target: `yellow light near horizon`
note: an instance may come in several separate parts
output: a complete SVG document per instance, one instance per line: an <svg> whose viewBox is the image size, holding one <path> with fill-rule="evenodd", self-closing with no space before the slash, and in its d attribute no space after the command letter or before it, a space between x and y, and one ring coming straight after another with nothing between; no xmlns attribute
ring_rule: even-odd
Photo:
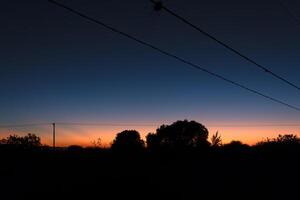
<svg viewBox="0 0 300 200"><path fill-rule="evenodd" d="M282 127L275 128L265 127L260 128L252 127L226 127L222 128L209 128L210 137L218 131L222 138L223 143L228 143L234 140L238 140L244 143L252 145L267 138L274 138L281 134L296 134L300 131L296 128ZM77 132L68 131L58 132L57 141L58 146L78 145L85 146L91 146L93 141L97 140L97 138L101 138L102 144L108 147L118 133L126 129L119 127L117 128L84 128ZM157 127L151 127L153 128L145 127L140 127L135 129L140 132L142 139L145 140L145 136L150 132L155 132ZM51 145L52 140L49 141ZM128 129L134 129L133 127Z"/></svg>
<svg viewBox="0 0 300 200"><path fill-rule="evenodd" d="M150 132L151 132L155 131L157 127L140 127L136 128L132 127L125 127L127 128L121 127L79 127L75 130L73 129L71 130L62 128L58 128L57 131L57 146L82 145L80 146L93 146L92 142L97 140L99 137L101 140L102 145L106 146L110 146L111 143L115 137L117 133L118 133L124 130L136 130L140 132L142 139L145 139L145 136Z"/></svg>
<svg viewBox="0 0 300 200"><path fill-rule="evenodd" d="M225 127L221 128L213 128L209 129L210 131L210 135L211 135L218 131L222 138L223 143L228 143L232 141L233 140L238 140L250 145L252 145L260 141L264 140L268 138L275 138L280 134L295 134L300 136L299 132L300 134L299 128L295 127Z"/></svg>
<svg viewBox="0 0 300 200"><path fill-rule="evenodd" d="M149 132L155 132L158 126L146 127L97 127L93 126L75 127L62 127L58 126L56 132L56 145L59 146L80 145L81 146L93 146L92 141L95 141L99 138L101 138L102 144L108 147L115 137L117 133L127 129L133 129L139 131L143 140ZM296 134L300 136L300 132L298 127L208 127L210 135L209 137L214 134L218 131L222 138L223 143L228 143L234 140L238 140L251 145L263 140L267 138L274 138L281 134ZM41 137L43 144L52 145L52 130L48 127L49 128L42 131L35 130L34 132L29 130L22 131L0 130L0 138L6 137L10 134L24 135L27 133L34 133Z"/></svg>

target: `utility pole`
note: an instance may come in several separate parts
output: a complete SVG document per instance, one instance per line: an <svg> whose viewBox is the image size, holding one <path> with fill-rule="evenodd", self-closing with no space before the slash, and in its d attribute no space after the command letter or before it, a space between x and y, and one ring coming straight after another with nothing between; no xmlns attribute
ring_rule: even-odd
<svg viewBox="0 0 300 200"><path fill-rule="evenodd" d="M56 124L54 123L52 123L53 139L53 147L54 151L55 149L56 137L55 139L56 135Z"/></svg>

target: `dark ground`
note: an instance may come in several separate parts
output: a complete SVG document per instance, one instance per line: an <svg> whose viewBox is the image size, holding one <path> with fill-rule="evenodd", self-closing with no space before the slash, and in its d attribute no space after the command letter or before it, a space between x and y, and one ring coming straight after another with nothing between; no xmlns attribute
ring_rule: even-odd
<svg viewBox="0 0 300 200"><path fill-rule="evenodd" d="M1 147L0 151L1 161L0 169L1 173L0 177L1 199L5 200L14 199L228 199L299 199L300 157L300 147L284 149L268 148L222 149L211 149L203 151L171 152L152 152L128 153L112 152L108 150L82 149L64 150L36 149L26 150Z"/></svg>

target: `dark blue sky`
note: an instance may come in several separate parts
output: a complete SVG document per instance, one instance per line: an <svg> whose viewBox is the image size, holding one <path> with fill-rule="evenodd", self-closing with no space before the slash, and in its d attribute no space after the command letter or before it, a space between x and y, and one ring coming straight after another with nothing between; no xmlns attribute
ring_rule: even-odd
<svg viewBox="0 0 300 200"><path fill-rule="evenodd" d="M237 88L142 46L68 12L45 1L37 0L6 0L1 2L0 15L1 30L0 61L0 120L1 124L16 123L62 121L154 122L169 121L187 118L207 122L249 123L266 122L294 123L299 121L299 113ZM75 1L60 0L64 3L104 22L220 74L264 93L295 105L299 107L300 92L269 76L260 70L174 18L166 13L153 11L151 2L145 0ZM245 1L197 0L165 0L165 4L212 34L296 84L300 86L300 36L300 27L284 10L277 1L249 0ZM300 3L296 0L290 0L284 2L300 19Z"/></svg>

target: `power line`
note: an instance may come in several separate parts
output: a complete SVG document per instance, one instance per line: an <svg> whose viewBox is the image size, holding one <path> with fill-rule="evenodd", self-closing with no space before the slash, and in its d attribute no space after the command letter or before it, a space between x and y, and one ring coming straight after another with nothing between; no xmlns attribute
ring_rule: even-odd
<svg viewBox="0 0 300 200"><path fill-rule="evenodd" d="M300 107L294 106L285 102L264 94L256 90L250 88L237 82L231 80L219 74L210 71L200 66L171 53L168 52L158 47L144 41L133 36L129 34L119 30L98 20L88 16L76 10L56 1L52 0L48 0L49 2L54 4L71 12L79 16L104 27L114 32L124 36L138 43L148 47L157 51L162 54L175 59L189 66L206 73L219 79L243 89L272 101L290 108L295 110L300 111Z"/></svg>
<svg viewBox="0 0 300 200"><path fill-rule="evenodd" d="M262 70L267 73L268 73L274 77L299 90L300 90L300 87L283 77L270 70L269 68L262 65L255 61L254 59L250 58L234 48L222 41L217 38L211 34L190 22L185 18L177 14L172 10L163 5L164 4L160 1L154 0L150 0L154 5L154 9L158 11L163 10L175 17L184 23L188 25L201 33L209 38L213 40L227 49L246 60Z"/></svg>
<svg viewBox="0 0 300 200"><path fill-rule="evenodd" d="M287 14L296 22L296 24L300 26L300 20L290 9L287 5L285 5L283 1L279 1L280 6L281 6L286 13Z"/></svg>

